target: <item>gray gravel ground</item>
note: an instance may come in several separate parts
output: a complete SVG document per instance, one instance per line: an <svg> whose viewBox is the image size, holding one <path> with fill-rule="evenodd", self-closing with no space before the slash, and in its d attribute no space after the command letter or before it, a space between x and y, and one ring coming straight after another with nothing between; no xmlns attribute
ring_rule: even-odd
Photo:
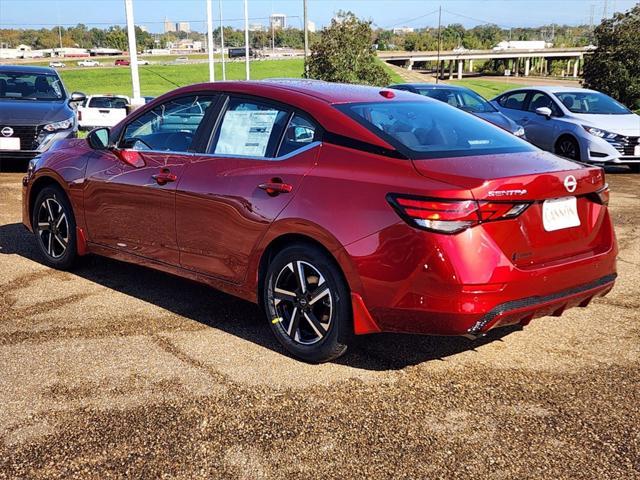
<svg viewBox="0 0 640 480"><path fill-rule="evenodd" d="M283 354L255 306L181 279L101 258L89 258L73 273L51 271L39 262L34 240L20 225L20 173L0 173L0 478L170 478L281 479L302 478L451 478L640 479L640 280L640 176L621 171L608 173L613 192L611 204L620 245L618 286L587 309L572 309L560 318L542 318L525 328L500 331L476 343L461 339L384 335L361 338L347 356L334 363L317 366L300 363Z"/></svg>

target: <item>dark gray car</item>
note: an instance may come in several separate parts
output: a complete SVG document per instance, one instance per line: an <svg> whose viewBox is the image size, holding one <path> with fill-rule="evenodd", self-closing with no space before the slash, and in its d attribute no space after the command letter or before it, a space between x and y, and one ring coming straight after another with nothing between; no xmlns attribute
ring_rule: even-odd
<svg viewBox="0 0 640 480"><path fill-rule="evenodd" d="M390 88L408 91L430 97L451 105L488 121L501 128L508 131L521 138L525 138L525 132L522 126L513 121L503 114L484 98L472 90L464 87L447 84L411 83L390 85Z"/></svg>
<svg viewBox="0 0 640 480"><path fill-rule="evenodd" d="M58 74L54 69L45 67L2 65L0 69L0 162L26 162L47 149L57 140L76 136L78 127L73 103L84 101L85 95L77 92L68 95Z"/></svg>

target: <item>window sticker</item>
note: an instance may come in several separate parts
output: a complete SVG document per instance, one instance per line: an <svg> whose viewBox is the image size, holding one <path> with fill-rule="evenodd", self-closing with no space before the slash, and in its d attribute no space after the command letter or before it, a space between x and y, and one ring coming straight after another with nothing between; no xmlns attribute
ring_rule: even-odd
<svg viewBox="0 0 640 480"><path fill-rule="evenodd" d="M223 154L264 157L266 152L271 133L279 112L278 110L240 111L227 111L222 124L218 141L215 150L214 154Z"/></svg>

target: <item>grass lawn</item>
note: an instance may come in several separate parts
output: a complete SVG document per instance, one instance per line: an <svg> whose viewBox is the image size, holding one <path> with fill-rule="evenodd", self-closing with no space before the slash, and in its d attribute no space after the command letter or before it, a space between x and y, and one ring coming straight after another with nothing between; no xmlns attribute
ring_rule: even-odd
<svg viewBox="0 0 640 480"><path fill-rule="evenodd" d="M483 80L480 78L476 79L470 79L456 80L448 82L454 84L470 88L485 98L490 100L501 93L507 90L523 87L525 85L520 84Z"/></svg>
<svg viewBox="0 0 640 480"><path fill-rule="evenodd" d="M109 67L107 68L90 68L59 71L68 91L79 91L89 94L105 93L132 95L130 69L123 67ZM208 81L208 64L204 63L192 64L139 66L142 95L149 96L157 96L178 87ZM267 60L251 62L251 79L261 79L279 77L301 77L303 70L303 59L287 59L285 60ZM226 63L226 75L229 80L245 79L245 63L235 61ZM221 79L221 65L216 62L216 78Z"/></svg>

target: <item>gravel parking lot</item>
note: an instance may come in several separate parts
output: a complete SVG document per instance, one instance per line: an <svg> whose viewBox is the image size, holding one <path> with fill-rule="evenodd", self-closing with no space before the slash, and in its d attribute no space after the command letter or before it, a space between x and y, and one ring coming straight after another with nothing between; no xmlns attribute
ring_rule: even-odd
<svg viewBox="0 0 640 480"><path fill-rule="evenodd" d="M620 246L618 283L612 292L585 309L572 309L559 318L540 318L524 329L506 329L474 343L465 339L383 335L360 338L350 353L337 362L313 367L287 357L276 343L256 306L181 279L101 258L89 258L73 273L53 271L40 264L34 240L20 224L20 173L0 173L0 478L259 478L535 478L640 479L640 176L621 171L607 174L612 191L611 204Z"/></svg>

